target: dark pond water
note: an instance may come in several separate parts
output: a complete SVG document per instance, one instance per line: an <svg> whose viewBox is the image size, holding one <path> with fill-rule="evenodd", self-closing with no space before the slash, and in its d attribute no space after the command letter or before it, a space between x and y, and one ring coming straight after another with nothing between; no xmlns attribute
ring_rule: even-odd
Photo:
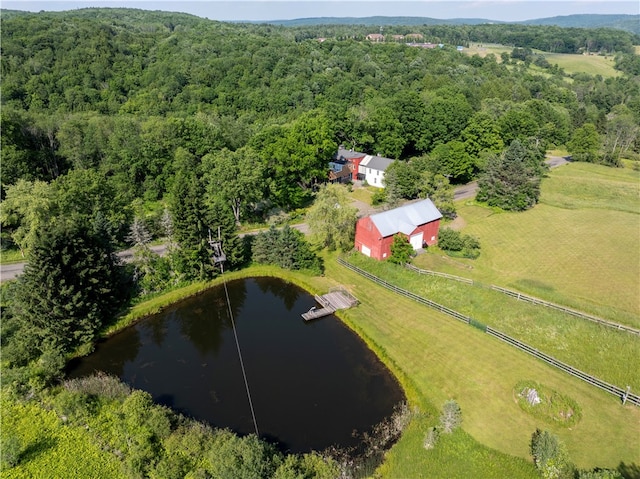
<svg viewBox="0 0 640 479"><path fill-rule="evenodd" d="M363 342L333 315L307 323L299 315L315 305L313 297L296 286L275 278L255 278L231 282L227 285L260 435L293 452L321 450L332 445L344 447L358 446L359 440L353 437L353 431L365 432L391 414L395 405L405 398L395 379ZM160 403L217 427L227 427L240 434L253 433L254 428L223 288L219 287L179 303L163 313L149 318L97 345L95 352L72 365L68 375L72 377L85 376L99 370L116 375L133 387L147 391Z"/></svg>

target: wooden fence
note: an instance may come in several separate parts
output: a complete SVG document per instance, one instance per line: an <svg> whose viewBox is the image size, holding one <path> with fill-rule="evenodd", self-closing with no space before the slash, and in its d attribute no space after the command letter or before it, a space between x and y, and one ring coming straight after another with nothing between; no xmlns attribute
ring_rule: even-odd
<svg viewBox="0 0 640 479"><path fill-rule="evenodd" d="M420 274L441 277L452 280L469 284L474 284L473 280L457 276L444 273L421 269L407 263L405 265L407 268Z"/></svg>
<svg viewBox="0 0 640 479"><path fill-rule="evenodd" d="M600 324L604 326L627 332L638 335L640 335L640 330L600 318L552 303L514 291L493 285L490 288L520 300L547 307L561 311L568 314Z"/></svg>
<svg viewBox="0 0 640 479"><path fill-rule="evenodd" d="M535 349L528 345L506 335L492 328L487 326L485 331L489 334L536 357L553 366L566 372L567 373L620 398L621 400L629 402L640 407L640 396L628 393L628 391L594 377L588 374Z"/></svg>
<svg viewBox="0 0 640 479"><path fill-rule="evenodd" d="M588 383L620 398L623 403L628 402L640 407L640 396L630 393L629 391L608 383L564 363L540 351L497 330L461 314L451 309L396 286L368 272L349 263L342 258L338 258L338 263L380 285L396 293L426 305L434 309L481 330L531 355Z"/></svg>

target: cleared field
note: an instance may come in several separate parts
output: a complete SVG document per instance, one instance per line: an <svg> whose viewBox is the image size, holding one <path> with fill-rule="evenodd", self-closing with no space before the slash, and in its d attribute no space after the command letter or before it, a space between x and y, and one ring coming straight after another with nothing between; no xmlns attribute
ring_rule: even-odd
<svg viewBox="0 0 640 479"><path fill-rule="evenodd" d="M495 54L500 63L500 56L502 52L511 53L514 48L508 46L496 44L489 44L471 43L467 49L466 47L463 51L470 55L478 55L483 58L490 54Z"/></svg>
<svg viewBox="0 0 640 479"><path fill-rule="evenodd" d="M550 64L557 64L569 74L581 72L593 75L600 75L605 78L618 76L623 73L614 69L614 56L586 55L539 52L546 57Z"/></svg>
<svg viewBox="0 0 640 479"><path fill-rule="evenodd" d="M567 444L571 458L581 467L616 467L620 461L639 463L637 428L640 423L640 408L620 405L619 400L546 365L490 337L484 333L386 290L327 259L327 275L338 279L350 289L361 302L358 307L344 312L342 316L359 332L417 393L419 405L432 414L416 426L422 431L437 422L437 416L432 413L434 406L438 409L445 400L453 398L462 406L464 430L489 449L484 451L486 462L474 477L528 477L525 468L502 457L497 451L528 459L531 433L538 427L553 431ZM513 387L519 380L534 380L575 399L582 409L583 418L574 428L566 429L540 422L521 410L513 397ZM464 477L464 464L455 465L457 452L440 459L438 452L423 450L421 432L411 431L393 449L383 470L386 477L419 477L418 471L435 471L432 477Z"/></svg>
<svg viewBox="0 0 640 479"><path fill-rule="evenodd" d="M556 64L568 74L581 72L593 75L600 75L605 78L618 76L622 73L614 69L614 60L613 56L588 55L572 54L552 53L534 50L535 53L544 55L551 65ZM472 43L464 52L470 55L477 55L484 57L490 54L494 54L500 62L500 56L502 52L512 53L513 47L495 44L484 44Z"/></svg>
<svg viewBox="0 0 640 479"><path fill-rule="evenodd" d="M476 261L447 258L440 254L427 254L417 257L415 265L428 269L435 269L514 289L637 328L640 324L640 173L629 169L614 169L596 165L572 163L551 171L542 184L541 203L531 210L521 213L495 213L490 209L472 204L458 205L458 212L466 224L462 231L478 237L482 246L481 256Z"/></svg>
<svg viewBox="0 0 640 479"><path fill-rule="evenodd" d="M520 301L480 285L470 285L442 278L420 275L394 264L372 260L361 255L355 255L349 260L354 264L395 285L436 302L494 328L564 362L598 378L623 388L629 385L633 391L640 391L640 337L610 328L548 308Z"/></svg>

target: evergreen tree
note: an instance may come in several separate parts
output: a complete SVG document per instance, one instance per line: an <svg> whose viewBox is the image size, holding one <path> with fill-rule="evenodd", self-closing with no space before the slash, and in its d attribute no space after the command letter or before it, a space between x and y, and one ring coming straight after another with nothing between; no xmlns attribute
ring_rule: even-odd
<svg viewBox="0 0 640 479"><path fill-rule="evenodd" d="M310 245L305 239L302 233L286 225L286 226L278 230L272 225L268 231L256 235L252 244L252 258L255 263L272 264L278 266L284 269L296 270L307 269L317 274L321 274L324 268L321 258L316 255L312 250Z"/></svg>
<svg viewBox="0 0 640 479"><path fill-rule="evenodd" d="M112 317L121 303L122 293L122 282L117 259L109 242L95 232L87 225L75 224L68 221L60 223L40 233L30 255L30 259L18 281L11 304L11 321L15 322L15 330L11 341L5 351L7 360L17 365L24 365L29 361L45 354L62 354L81 344L93 340L97 331Z"/></svg>
<svg viewBox="0 0 640 479"><path fill-rule="evenodd" d="M506 210L521 211L531 208L537 203L540 193L540 181L544 169L539 158L539 152L526 148L519 140L514 140L509 147L502 155L490 157L487 162L484 173L479 180L479 188L476 199L485 202L491 206L496 206Z"/></svg>
<svg viewBox="0 0 640 479"><path fill-rule="evenodd" d="M194 157L184 150L178 149L175 160L176 172L169 198L169 207L173 221L173 233L179 247L174 253L176 270L188 279L211 277L212 269L208 244L208 228L206 222L204 200L205 189L200 180L198 165Z"/></svg>

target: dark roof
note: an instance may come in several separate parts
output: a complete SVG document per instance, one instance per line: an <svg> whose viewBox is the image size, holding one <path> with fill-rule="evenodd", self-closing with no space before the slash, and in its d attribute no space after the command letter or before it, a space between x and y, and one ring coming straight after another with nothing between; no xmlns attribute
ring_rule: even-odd
<svg viewBox="0 0 640 479"><path fill-rule="evenodd" d="M338 152L333 156L334 160L347 160L355 158L361 158L366 156L366 153L358 152L351 149L346 149L343 147L339 147Z"/></svg>
<svg viewBox="0 0 640 479"><path fill-rule="evenodd" d="M394 160L387 158L379 156L371 156L367 155L367 157L359 164L363 167L374 169L374 170L385 171L390 164L394 162Z"/></svg>

